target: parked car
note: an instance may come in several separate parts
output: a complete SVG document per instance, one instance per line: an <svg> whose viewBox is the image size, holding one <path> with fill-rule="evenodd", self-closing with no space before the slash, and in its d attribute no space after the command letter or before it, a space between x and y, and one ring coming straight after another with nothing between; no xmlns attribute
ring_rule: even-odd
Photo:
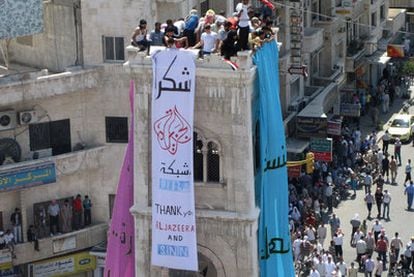
<svg viewBox="0 0 414 277"><path fill-rule="evenodd" d="M414 115L406 114L398 114L394 116L393 116L391 120L388 124L389 126L388 130L389 134L390 135L392 140L394 140L398 138L403 142L409 142L411 139L413 134L414 124Z"/></svg>

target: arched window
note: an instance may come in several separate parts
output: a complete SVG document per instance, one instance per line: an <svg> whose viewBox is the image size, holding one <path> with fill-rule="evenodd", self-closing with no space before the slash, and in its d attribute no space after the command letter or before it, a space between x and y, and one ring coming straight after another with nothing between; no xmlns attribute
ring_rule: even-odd
<svg viewBox="0 0 414 277"><path fill-rule="evenodd" d="M194 141L193 140L194 145L193 149L194 169L194 181L199 182L203 182L203 178L204 174L203 173L203 141L201 140L196 132L194 132L194 137L193 135Z"/></svg>
<svg viewBox="0 0 414 277"><path fill-rule="evenodd" d="M210 141L207 146L208 150L207 155L207 182L220 182L220 159L218 145L215 143Z"/></svg>
<svg viewBox="0 0 414 277"><path fill-rule="evenodd" d="M217 277L218 275L217 270L215 266L211 260L199 252L198 254L199 268L198 272L182 270L173 269L169 269L169 277L199 277L203 276L208 277Z"/></svg>
<svg viewBox="0 0 414 277"><path fill-rule="evenodd" d="M209 182L214 183L218 183L221 181L220 174L221 170L220 157L221 154L219 144L211 140L206 139L198 133L194 131L194 146L193 150L194 168L194 182L200 182L207 183Z"/></svg>

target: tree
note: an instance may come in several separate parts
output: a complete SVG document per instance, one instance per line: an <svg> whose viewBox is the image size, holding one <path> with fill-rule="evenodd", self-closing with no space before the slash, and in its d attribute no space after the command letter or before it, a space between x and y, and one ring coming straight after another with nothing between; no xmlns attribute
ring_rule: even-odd
<svg viewBox="0 0 414 277"><path fill-rule="evenodd" d="M405 62L401 70L402 75L409 76L411 77L414 76L414 62L410 61L406 61L408 62Z"/></svg>

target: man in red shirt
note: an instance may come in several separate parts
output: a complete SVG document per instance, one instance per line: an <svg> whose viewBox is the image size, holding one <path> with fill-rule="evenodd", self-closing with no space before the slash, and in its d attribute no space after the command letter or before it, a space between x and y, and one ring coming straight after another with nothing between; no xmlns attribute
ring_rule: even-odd
<svg viewBox="0 0 414 277"><path fill-rule="evenodd" d="M376 248L378 255L378 257L382 259L383 267L384 270L386 270L386 256L388 248L388 244L383 235L380 235L379 239L378 239Z"/></svg>
<svg viewBox="0 0 414 277"><path fill-rule="evenodd" d="M73 205L72 203L73 209L74 225L74 229L77 230L81 228L82 224L82 203L81 196L79 193L73 201Z"/></svg>

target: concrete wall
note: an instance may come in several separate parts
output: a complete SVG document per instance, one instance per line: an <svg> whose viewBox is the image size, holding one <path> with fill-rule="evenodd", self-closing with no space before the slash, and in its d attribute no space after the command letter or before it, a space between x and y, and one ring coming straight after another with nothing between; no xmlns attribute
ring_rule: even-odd
<svg viewBox="0 0 414 277"><path fill-rule="evenodd" d="M1 110L11 108L17 111L35 109L47 115L42 118L42 123L51 120L70 119L72 147L80 142L85 144L88 150L60 155L54 157L57 170L57 183L30 188L24 191L22 195L18 192L0 193L0 210L4 212L3 220L8 223L10 214L21 201L27 215L27 224L33 224L33 204L63 197L74 196L79 192L82 196L88 194L93 202L92 215L93 222L106 222L109 218L109 194L115 194L120 169L125 149L127 144L106 143L105 122L105 116L118 116L129 117L128 77L123 72L122 65L108 65L105 70L97 70L98 86L96 87L45 98L41 97L42 91L38 91L39 98L15 102L12 95L7 93L11 88L24 93L23 87L30 91L30 86L35 87L39 81L35 81L31 84L26 82L19 86L0 86L0 93L2 100ZM21 126L13 130L0 132L0 137L14 137L22 148L23 160L29 156L29 131L27 126ZM49 82L53 84L53 77Z"/></svg>
<svg viewBox="0 0 414 277"><path fill-rule="evenodd" d="M76 64L76 43L75 24L73 6L69 6L50 3L44 3L44 33L37 34L25 39L13 39L10 47L11 61L28 65L39 68L47 68L51 71L61 72L67 67Z"/></svg>
<svg viewBox="0 0 414 277"><path fill-rule="evenodd" d="M130 38L133 31L138 25L140 19L146 19L148 23L148 29L152 29L157 18L156 7L156 1L137 1L127 0L117 1L95 0L81 0L82 18L82 22L84 54L84 58L85 64L99 64L103 62L102 41L102 36L125 37L125 47L130 43Z"/></svg>

